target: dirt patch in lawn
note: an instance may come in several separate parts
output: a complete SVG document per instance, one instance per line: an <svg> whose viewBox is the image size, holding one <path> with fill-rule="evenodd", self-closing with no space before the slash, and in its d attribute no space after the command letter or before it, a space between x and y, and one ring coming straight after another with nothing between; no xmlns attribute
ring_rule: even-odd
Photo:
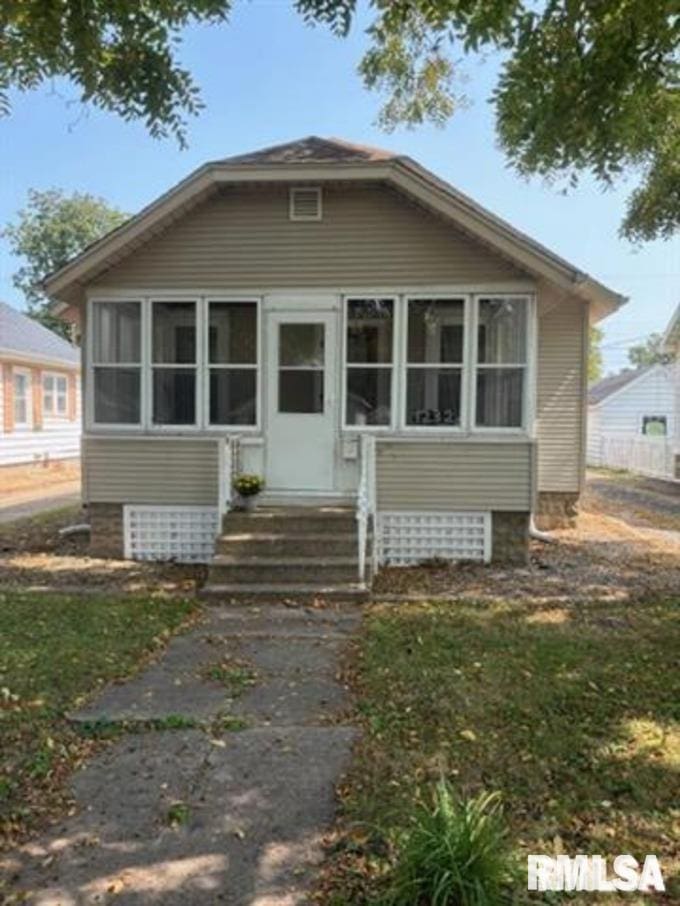
<svg viewBox="0 0 680 906"><path fill-rule="evenodd" d="M606 470L593 470L588 473L586 488L582 501L582 507L587 511L596 512L619 518L631 527L644 527L680 532L680 483L635 476L629 473Z"/></svg>
<svg viewBox="0 0 680 906"><path fill-rule="evenodd" d="M15 466L8 466L0 468L0 493L5 503L12 494L20 494L28 496L30 492L38 492L49 489L58 493L61 485L80 481L81 473L80 460L65 461Z"/></svg>
<svg viewBox="0 0 680 906"><path fill-rule="evenodd" d="M631 525L622 518L597 511L589 497L578 519L576 528L552 532L557 544L532 543L529 562L525 568L503 568L472 564L461 564L382 569L376 580L373 592L378 599L389 599L393 595L407 595L411 597L474 598L481 601L520 600L540 605L592 599L634 601L680 596L680 534L661 529Z"/></svg>
<svg viewBox="0 0 680 906"><path fill-rule="evenodd" d="M80 507L70 507L61 510L0 526L0 585L4 587L47 588L75 593L94 592L144 594L192 594L204 579L205 567L163 563L143 563L134 561L96 558L88 555L89 538L87 534L64 536L59 533L60 528L88 521Z"/></svg>

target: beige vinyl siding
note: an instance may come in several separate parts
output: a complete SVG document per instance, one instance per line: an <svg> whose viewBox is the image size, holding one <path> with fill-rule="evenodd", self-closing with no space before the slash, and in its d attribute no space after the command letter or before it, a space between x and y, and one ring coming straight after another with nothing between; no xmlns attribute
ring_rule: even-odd
<svg viewBox="0 0 680 906"><path fill-rule="evenodd" d="M155 504L218 505L218 445L215 439L142 438L128 439L101 436L83 438L83 464L84 500L88 502Z"/></svg>
<svg viewBox="0 0 680 906"><path fill-rule="evenodd" d="M483 510L529 511L532 507L533 443L525 442L390 441L380 440L377 445L376 479L378 509L390 510L454 511L459 510Z"/></svg>
<svg viewBox="0 0 680 906"><path fill-rule="evenodd" d="M537 410L538 464L538 491L579 492L583 471L585 436L584 411L587 380L587 304L544 287L539 290L538 323Z"/></svg>
<svg viewBox="0 0 680 906"><path fill-rule="evenodd" d="M377 186L324 187L322 220L318 222L290 222L287 187L232 188L212 197L96 279L96 285L114 288L216 289L281 288L410 285L455 282L489 282L524 278L524 274L498 255L438 218L409 202L393 189Z"/></svg>

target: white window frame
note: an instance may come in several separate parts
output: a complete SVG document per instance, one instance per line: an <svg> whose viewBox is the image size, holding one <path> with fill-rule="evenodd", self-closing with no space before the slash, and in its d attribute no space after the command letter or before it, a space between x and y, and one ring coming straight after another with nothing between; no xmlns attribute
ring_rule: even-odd
<svg viewBox="0 0 680 906"><path fill-rule="evenodd" d="M640 417L640 436L654 440L666 440L670 438L669 425L669 415L660 413L654 415L644 411ZM665 432L662 434L649 434L645 432L645 420L648 419L654 421L663 421L665 428Z"/></svg>
<svg viewBox="0 0 680 906"><path fill-rule="evenodd" d="M13 367L12 372L12 409L13 423L15 428L30 429L33 423L32 405L33 401L32 373L29 369ZM17 377L22 377L25 382L25 387L23 395L23 401L25 408L25 419L21 420L17 419L17 410L16 406L17 400Z"/></svg>
<svg viewBox="0 0 680 906"><path fill-rule="evenodd" d="M85 351L87 386L92 389L86 396L86 427L93 432L171 435L196 434L223 435L236 432L240 434L255 434L262 429L262 296L249 294L219 293L201 294L194 292L152 290L147 293L108 293L89 297L87 303L87 341ZM220 302L250 302L256 304L257 362L255 366L234 366L232 367L256 367L256 423L252 425L211 425L209 419L209 386L210 368L208 363L209 301ZM140 363L97 363L93 361L94 341L94 307L99 303L135 302L140 304ZM196 362L194 366L152 362L152 306L153 302L196 302ZM94 414L94 367L140 368L140 422L123 424L95 422ZM159 425L153 423L153 367L196 368L196 421L190 425Z"/></svg>
<svg viewBox="0 0 680 906"><path fill-rule="evenodd" d="M404 300L401 330L401 352L398 371L400 379L399 408L399 427L403 432L418 434L433 434L462 435L468 431L470 420L469 397L470 327L470 314L471 298L469 294L453 291L446 293L441 292L433 293L424 292L405 296ZM463 363L414 363L410 365L408 361L408 337L409 307L410 303L424 300L441 301L463 301ZM461 416L459 425L414 425L406 421L408 374L409 367L438 369L461 368Z"/></svg>
<svg viewBox="0 0 680 906"><path fill-rule="evenodd" d="M262 332L261 328L262 306L260 297L248 296L234 296L230 294L204 297L204 328L202 332L202 338L204 346L203 356L205 364L205 402L204 423L207 430L216 431L233 431L253 433L261 430L262 410L261 402L262 384ZM256 362L252 364L239 363L231 364L211 364L209 354L210 303L254 303L256 307ZM213 424L210 420L210 376L212 369L230 370L241 369L254 370L256 374L255 393L255 400L256 416L254 424Z"/></svg>
<svg viewBox="0 0 680 906"><path fill-rule="evenodd" d="M148 382L148 422L149 430L160 433L173 433L187 431L196 431L201 428L204 390L202 377L204 370L200 298L188 294L175 296L161 294L150 296L147 301L148 309L148 329L146 333L146 341L148 345L148 361L149 365ZM153 362L153 316L155 304L184 304L194 304L195 318L195 358L193 363ZM153 394L154 376L155 370L193 370L195 377L194 400L194 423L170 424L160 424L153 421L154 392ZM141 335L144 341L144 329Z"/></svg>
<svg viewBox="0 0 680 906"><path fill-rule="evenodd" d="M396 426L395 412L398 393L399 353L399 331L400 327L399 306L400 297L392 293L371 293L344 295L341 300L342 309L341 328L342 332L341 355L342 366L341 373L341 387L340 402L342 410L341 415L342 432L373 433L385 433L394 431ZM350 302L378 298L391 301L393 306L392 331L392 359L390 363L349 363L347 359L348 348L347 337L349 322L348 311ZM391 372L391 391L390 420L387 425L364 425L350 424L346 423L347 407L347 372L352 368L380 368Z"/></svg>
<svg viewBox="0 0 680 906"><path fill-rule="evenodd" d="M322 188L319 186L298 186L289 188L289 220L296 222L320 222L323 218L323 201ZM317 214L310 216L300 216L295 213L295 197L301 193L307 194L311 193L315 194L317 198Z"/></svg>
<svg viewBox="0 0 680 906"><path fill-rule="evenodd" d="M68 418L68 377L63 373L47 371L42 374L42 402L43 416L48 416L54 418ZM64 389L61 393L58 388L58 384L61 380L64 384ZM48 406L46 400L51 397L52 401L52 405ZM48 382L52 382L52 389L48 389L46 385ZM59 404L60 399L63 399L63 409L60 409Z"/></svg>
<svg viewBox="0 0 680 906"><path fill-rule="evenodd" d="M534 428L535 394L535 356L537 332L535 295L528 293L507 293L500 291L491 293L479 293L472 296L471 330L471 348L469 388L469 423L471 433L483 435L533 435ZM526 354L524 363L478 363L478 344L479 302L488 299L510 299L524 302L525 308ZM520 426L484 426L476 424L477 380L478 370L509 369L516 369L523 368L522 397L522 418Z"/></svg>
<svg viewBox="0 0 680 906"><path fill-rule="evenodd" d="M145 388L146 356L144 339L146 311L145 300L133 294L116 297L107 294L88 299L86 327L87 341L85 351L87 386L92 391L87 393L86 408L86 423L89 428L113 433L138 432L142 431L145 424ZM140 361L136 363L101 363L94 360L94 328L95 320L94 313L96 304L116 304L126 302L140 304ZM127 369L138 368L140 372L140 418L138 422L118 423L95 422L95 385L94 376L96 367Z"/></svg>

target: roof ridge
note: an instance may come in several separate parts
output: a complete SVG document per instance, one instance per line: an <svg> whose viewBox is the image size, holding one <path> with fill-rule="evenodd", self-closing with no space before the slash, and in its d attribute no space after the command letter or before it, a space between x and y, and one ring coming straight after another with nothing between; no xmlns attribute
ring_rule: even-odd
<svg viewBox="0 0 680 906"><path fill-rule="evenodd" d="M388 149L371 145L351 142L336 136L330 136L324 140L348 149L367 153L378 156L382 159L395 159L404 157L404 155L399 154Z"/></svg>

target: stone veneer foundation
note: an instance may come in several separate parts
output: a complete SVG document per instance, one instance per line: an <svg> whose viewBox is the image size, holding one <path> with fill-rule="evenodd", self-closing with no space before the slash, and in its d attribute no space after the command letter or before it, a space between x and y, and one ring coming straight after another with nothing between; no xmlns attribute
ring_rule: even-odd
<svg viewBox="0 0 680 906"><path fill-rule="evenodd" d="M536 514L536 524L539 529L548 530L574 527L578 511L579 494L571 492L539 492L538 497L538 504Z"/></svg>
<svg viewBox="0 0 680 906"><path fill-rule="evenodd" d="M530 514L526 512L511 512L493 511L492 516L492 563L524 564L528 561L529 545L529 524Z"/></svg>
<svg viewBox="0 0 680 906"><path fill-rule="evenodd" d="M527 562L529 549L529 522L530 514L526 512L514 512L494 511L492 515L492 563L523 564ZM116 503L89 503L88 508L88 516L91 528L90 555L98 557L122 558L124 553L123 530L123 505Z"/></svg>
<svg viewBox="0 0 680 906"><path fill-rule="evenodd" d="M123 525L123 505L118 503L90 503L87 508L90 530L90 555L97 557L122 558L124 554Z"/></svg>

